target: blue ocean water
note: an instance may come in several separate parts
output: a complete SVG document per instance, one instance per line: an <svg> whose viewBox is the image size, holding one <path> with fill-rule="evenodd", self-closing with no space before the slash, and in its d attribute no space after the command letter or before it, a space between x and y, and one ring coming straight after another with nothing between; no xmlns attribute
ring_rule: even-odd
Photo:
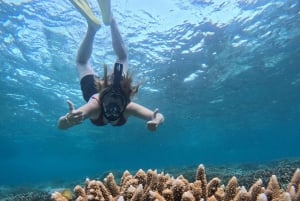
<svg viewBox="0 0 300 201"><path fill-rule="evenodd" d="M165 116L166 120L156 133L148 132L144 121L132 118L124 127L96 127L87 121L77 127L64 131L58 130L56 126L57 119L68 111L66 100L71 99L77 107L84 103L75 66L76 51L86 31L86 22L69 1L7 0L0 0L0 84L1 90L0 119L0 185L20 185L61 182L95 176L111 170L140 169L178 167L205 164L260 163L285 158L299 158L300 132L300 8L299 1L291 0L167 0L161 1L121 0L112 2L112 8L129 51L130 69L134 74L135 83L144 82L134 101L153 109L158 107ZM102 75L102 65L106 63L111 65L114 61L109 28L103 25L96 36L93 55L91 62L98 73ZM100 16L96 1L90 1L97 15Z"/></svg>

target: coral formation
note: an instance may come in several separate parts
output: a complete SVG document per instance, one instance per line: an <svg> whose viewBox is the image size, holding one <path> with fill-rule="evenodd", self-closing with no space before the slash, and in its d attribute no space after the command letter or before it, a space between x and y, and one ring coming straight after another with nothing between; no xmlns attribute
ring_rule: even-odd
<svg viewBox="0 0 300 201"><path fill-rule="evenodd" d="M74 193L77 201L207 201L292 201L300 201L300 169L298 168L294 173L285 190L281 187L275 175L272 175L266 188L264 187L261 179L258 179L247 191L246 187L238 185L238 181L235 176L231 177L226 186L222 184L220 179L216 177L207 182L207 178L204 166L202 164L198 166L194 182L190 182L181 175L176 178L164 173L157 173L157 171L149 170L146 172L139 170L135 175L131 175L129 171L124 172L119 185L118 186L112 173L108 174L104 181L91 180L87 179L84 187L77 185L74 189ZM63 201L67 200L63 195L56 191L52 196L52 200L57 201Z"/></svg>
<svg viewBox="0 0 300 201"><path fill-rule="evenodd" d="M0 201L51 201L51 199L49 193L40 191L36 191L34 192L28 192L20 193L16 195L12 195L7 197L3 197L0 193Z"/></svg>

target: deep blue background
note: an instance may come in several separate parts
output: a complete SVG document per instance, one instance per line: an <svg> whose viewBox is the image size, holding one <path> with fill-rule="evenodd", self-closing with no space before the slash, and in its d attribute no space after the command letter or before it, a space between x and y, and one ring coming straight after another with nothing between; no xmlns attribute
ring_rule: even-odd
<svg viewBox="0 0 300 201"><path fill-rule="evenodd" d="M0 100L0 185L16 185L60 182L94 176L113 169L121 170L177 167L202 164L260 163L281 158L299 158L300 123L300 34L299 1L225 1L154 1L149 5L144 1L132 0L112 2L113 10L129 50L131 69L137 83L144 82L135 101L152 109L158 107L165 116L166 120L156 133L148 132L144 121L132 118L124 127L96 127L87 121L78 127L63 131L56 129L57 118L68 111L66 100L70 99L78 106L84 103L81 94L75 64L75 58L77 49L86 29L85 20L68 1L35 1L0 1ZM103 26L97 34L94 53L91 62L101 76L103 63L113 64L114 58L111 45L109 28ZM94 1L92 6L98 16L100 11Z"/></svg>

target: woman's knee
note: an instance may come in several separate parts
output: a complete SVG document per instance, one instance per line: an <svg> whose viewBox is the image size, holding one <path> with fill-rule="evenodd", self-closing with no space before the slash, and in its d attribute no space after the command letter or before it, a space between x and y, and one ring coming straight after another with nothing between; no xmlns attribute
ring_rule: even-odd
<svg viewBox="0 0 300 201"><path fill-rule="evenodd" d="M77 69L79 76L80 80L81 79L87 75L95 75L95 73L93 69L92 68L89 63L83 64L82 64L78 62L77 63Z"/></svg>

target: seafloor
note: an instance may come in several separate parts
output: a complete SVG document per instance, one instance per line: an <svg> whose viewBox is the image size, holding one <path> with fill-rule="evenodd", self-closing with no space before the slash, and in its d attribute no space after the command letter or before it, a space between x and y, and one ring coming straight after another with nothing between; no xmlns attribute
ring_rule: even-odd
<svg viewBox="0 0 300 201"><path fill-rule="evenodd" d="M300 159L284 159L261 164L230 164L216 166L203 164L206 172L207 180L217 177L221 180L221 184L226 184L234 175L238 180L238 185L248 188L260 178L263 182L263 186L266 186L271 176L276 175L281 188L285 189L296 169L300 167ZM54 189L67 188L73 189L77 184L81 185L84 184L85 178L80 181L69 181L66 185L66 183L59 184L59 183L35 186L22 186L16 187L0 186L0 201L51 201L51 193L56 190ZM198 165L193 166L176 168L159 169L156 171L167 173L175 177L182 175L189 181L194 181ZM103 180L111 171L118 183L125 170L113 170L102 174L102 176L96 175L92 179ZM130 172L135 173L138 169L136 170L130 170Z"/></svg>

